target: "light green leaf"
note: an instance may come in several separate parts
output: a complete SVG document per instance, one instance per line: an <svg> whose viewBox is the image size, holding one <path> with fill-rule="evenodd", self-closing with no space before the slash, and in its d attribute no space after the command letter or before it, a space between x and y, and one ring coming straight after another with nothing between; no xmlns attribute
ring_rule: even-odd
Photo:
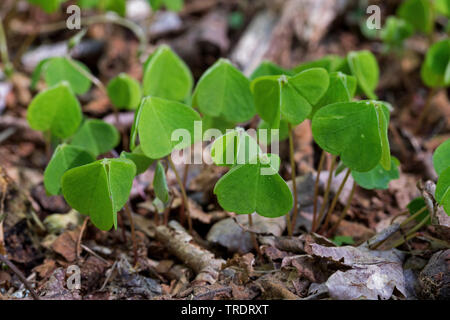
<svg viewBox="0 0 450 320"><path fill-rule="evenodd" d="M439 146L435 151L433 155L433 163L435 170L439 176L446 168L450 167L450 139L448 139L440 145Z"/></svg>
<svg viewBox="0 0 450 320"><path fill-rule="evenodd" d="M114 225L117 229L117 212L124 206L128 199L136 171L136 167L132 161L125 159L103 159L90 164L71 169L65 173L62 179L62 190L64 197L70 206L83 214L90 216L91 220L96 227L102 230L108 230Z"/></svg>
<svg viewBox="0 0 450 320"><path fill-rule="evenodd" d="M56 11L60 8L60 4L66 0L28 0L30 3L38 6L47 13L52 13Z"/></svg>
<svg viewBox="0 0 450 320"><path fill-rule="evenodd" d="M404 40L412 36L414 32L413 26L408 22L402 19L398 18L394 16L390 16L386 21L385 25L381 31L380 36L383 42L391 46L398 47L402 47Z"/></svg>
<svg viewBox="0 0 450 320"><path fill-rule="evenodd" d="M296 74L309 69L314 68L322 68L326 70L330 73L334 72L341 71L345 64L345 59L336 55L327 55L320 59L303 63L294 68L292 71Z"/></svg>
<svg viewBox="0 0 450 320"><path fill-rule="evenodd" d="M42 131L49 131L55 136L62 139L67 138L74 134L81 123L82 117L81 106L66 81L43 91L36 95L29 105L27 113L27 119L32 129Z"/></svg>
<svg viewBox="0 0 450 320"><path fill-rule="evenodd" d="M80 70L81 69L88 73L90 72L86 66L80 62L76 61L71 61L66 58L62 57L56 57L48 60L43 66L42 70L45 81L47 85L52 86L57 84L63 81L67 81L75 94L83 94L87 92L91 87L91 83L90 79L85 76Z"/></svg>
<svg viewBox="0 0 450 320"><path fill-rule="evenodd" d="M203 133L204 133L209 129L217 129L222 132L222 134L226 132L227 129L233 129L237 126L235 122L231 122L219 117L211 117L205 114L202 118L202 125Z"/></svg>
<svg viewBox="0 0 450 320"><path fill-rule="evenodd" d="M450 216L450 167L449 167L443 171L439 176L438 182L437 182L435 194L436 198L436 201L441 205L442 205L446 213Z"/></svg>
<svg viewBox="0 0 450 320"><path fill-rule="evenodd" d="M358 102L337 103L324 107L317 111L312 121L312 129L314 138L316 142L321 148L330 153L341 157L342 162L349 168L355 171L362 172L367 172L374 168L383 159L388 159L385 155L389 150L389 144L386 145L387 137L387 122L380 126L380 120L389 121L386 116L389 112L385 104L374 101L362 101Z"/></svg>
<svg viewBox="0 0 450 320"><path fill-rule="evenodd" d="M95 159L93 155L86 151L78 147L65 144L57 146L53 155L44 172L44 185L48 193L52 195L58 195L61 190L61 179L63 175L67 170L93 162Z"/></svg>
<svg viewBox="0 0 450 320"><path fill-rule="evenodd" d="M442 87L446 87L450 86L450 39L446 39L435 43L431 46L426 55L424 63L422 64L421 73L422 80L427 86L435 88Z"/></svg>
<svg viewBox="0 0 450 320"><path fill-rule="evenodd" d="M250 90L250 82L242 73L227 60L223 59L219 59L215 64L206 71L200 79L194 92L192 104L202 113L212 117L220 117L230 122L244 122L252 118L255 113L252 94Z"/></svg>
<svg viewBox="0 0 450 320"><path fill-rule="evenodd" d="M136 175L139 175L146 171L149 167L154 161L154 159L148 158L142 151L139 145L131 152L122 151L120 155L121 158L129 159L129 160L133 161L137 169L136 171Z"/></svg>
<svg viewBox="0 0 450 320"><path fill-rule="evenodd" d="M280 76L267 76L259 78L253 81L251 85L254 96L256 109L261 118L273 128L278 128L280 123L280 116L292 124L296 125L305 120L312 110L312 105L317 103L327 90L329 85L329 77L326 69L314 68L302 72L292 77Z"/></svg>
<svg viewBox="0 0 450 320"><path fill-rule="evenodd" d="M375 92L374 92L378 84L379 80L379 67L376 58L370 51L364 50L362 51L358 51L350 52L347 57L347 62L350 70L352 74L357 80L358 84L360 88L368 98L373 99L377 99Z"/></svg>
<svg viewBox="0 0 450 320"><path fill-rule="evenodd" d="M32 90L36 90L37 85L40 79L44 65L52 58L47 58L40 61L33 71L32 75L31 76L31 80L30 87Z"/></svg>
<svg viewBox="0 0 450 320"><path fill-rule="evenodd" d="M362 187L369 190L376 189L388 189L389 183L392 180L399 179L399 173L398 166L400 165L399 161L395 158L391 158L391 165L390 170L385 170L381 164L379 164L371 170L367 172L360 172L352 171L352 175L357 184Z"/></svg>
<svg viewBox="0 0 450 320"><path fill-rule="evenodd" d="M184 0L148 0L151 6L154 11L158 10L163 6L164 6L169 10L174 11L178 11L182 10L184 4Z"/></svg>
<svg viewBox="0 0 450 320"><path fill-rule="evenodd" d="M125 73L121 73L110 81L107 86L108 95L111 101L114 106L120 109L136 109L139 105L142 95L140 86L139 82Z"/></svg>
<svg viewBox="0 0 450 320"><path fill-rule="evenodd" d="M410 215L414 215L417 212L426 207L426 203L422 197L420 197L413 199L407 206L407 207L410 213ZM414 219L419 223L425 219L429 214L429 212L427 208L423 213L420 214ZM428 220L427 225L428 225L432 224L430 220Z"/></svg>
<svg viewBox="0 0 450 320"><path fill-rule="evenodd" d="M156 166L153 182L153 186L156 197L166 204L169 200L169 191L166 179L165 170L160 161L157 161Z"/></svg>
<svg viewBox="0 0 450 320"><path fill-rule="evenodd" d="M132 139L131 144L134 145L136 136L136 131L138 132L143 153L153 159L159 159L170 154L174 148L179 149L183 149L194 143L194 122L201 120L199 114L189 106L176 102L154 97L148 97L143 99L141 105L137 111L137 115L135 119L134 129L132 131ZM172 140L172 136L177 129L179 133L189 133L189 139L179 138L177 134ZM182 139L182 141L174 140L176 139Z"/></svg>
<svg viewBox="0 0 450 320"><path fill-rule="evenodd" d="M293 71L282 68L279 66L269 61L263 61L253 72L250 77L250 80L254 80L260 77L265 76L273 76L277 75L279 76L283 75L292 76L295 74Z"/></svg>
<svg viewBox="0 0 450 320"><path fill-rule="evenodd" d="M309 118L313 118L313 117L317 110L327 105L339 102L350 102L353 98L356 92L357 82L355 77L347 75L343 73L339 72L334 72L330 74L330 83L327 91L317 104L315 104Z"/></svg>
<svg viewBox="0 0 450 320"><path fill-rule="evenodd" d="M105 153L113 149L118 145L120 140L120 136L118 130L113 126L101 120L95 119L86 120L74 136L71 142L72 145L78 146L90 152L96 157L101 154Z"/></svg>
<svg viewBox="0 0 450 320"><path fill-rule="evenodd" d="M335 236L332 241L336 246L349 245L351 245L355 243L352 237L350 236Z"/></svg>
<svg viewBox="0 0 450 320"><path fill-rule="evenodd" d="M275 131L273 130L278 130L278 141L282 141L289 138L289 130L287 121L283 119L280 120L279 128L275 129L272 129L269 123L261 119L261 120L258 126L258 138L260 139L264 139L260 136L262 136L262 130L265 130L265 136L267 140L268 143L265 145L269 145L275 141L277 141L275 138Z"/></svg>
<svg viewBox="0 0 450 320"><path fill-rule="evenodd" d="M449 18L450 18L450 0L436 0L434 1L435 7L435 9L440 13L444 15Z"/></svg>
<svg viewBox="0 0 450 320"><path fill-rule="evenodd" d="M260 170L264 167L259 160L257 164L244 164L235 166L217 182L213 192L217 195L218 201L222 208L227 211L239 214L249 214L256 212L263 216L273 218L282 216L288 213L292 208L293 204L293 200L291 192L285 181L281 177L278 173L270 175L262 175Z"/></svg>
<svg viewBox="0 0 450 320"><path fill-rule="evenodd" d="M262 152L256 140L248 134L241 128L237 128L236 130L232 130L215 140L211 149L211 157L214 163L219 166L232 166L238 164L252 163L256 164L258 157Z"/></svg>
<svg viewBox="0 0 450 320"><path fill-rule="evenodd" d="M190 96L193 84L193 77L187 65L166 45L162 45L150 56L145 65L143 80L143 92L144 96L153 96L167 99L169 100L184 101Z"/></svg>
<svg viewBox="0 0 450 320"><path fill-rule="evenodd" d="M101 3L103 7L101 8L106 11L110 11L114 12L123 17L126 15L126 0L103 0Z"/></svg>
<svg viewBox="0 0 450 320"><path fill-rule="evenodd" d="M430 34L432 32L434 23L433 18L433 9L430 0L405 0L397 10L397 15L401 18L409 22L417 30L422 32L426 34Z"/></svg>

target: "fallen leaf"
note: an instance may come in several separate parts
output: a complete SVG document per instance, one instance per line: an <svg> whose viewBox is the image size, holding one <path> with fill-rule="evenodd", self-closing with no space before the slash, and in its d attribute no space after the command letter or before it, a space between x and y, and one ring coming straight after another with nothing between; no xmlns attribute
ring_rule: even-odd
<svg viewBox="0 0 450 320"><path fill-rule="evenodd" d="M236 224L232 217L216 222L207 234L207 240L214 244L218 244L226 248L231 252L236 252L245 253L251 251L253 247L250 233L244 230ZM259 233L270 233L276 236L280 236L283 232L286 226L286 222L285 217L281 217L272 219L263 217L256 214L252 214L253 222L253 226L249 228L247 215L238 215L236 218L239 223L243 226Z"/></svg>
<svg viewBox="0 0 450 320"><path fill-rule="evenodd" d="M332 298L341 300L356 299L369 299L374 300L379 298L384 300L392 297L395 288L405 297L407 297L402 265L404 257L398 250L380 251L371 251L363 247L353 247L349 246L339 247L326 247L316 244L311 244L312 254L316 256L329 259L334 262L353 269L345 271L336 271L325 283Z"/></svg>

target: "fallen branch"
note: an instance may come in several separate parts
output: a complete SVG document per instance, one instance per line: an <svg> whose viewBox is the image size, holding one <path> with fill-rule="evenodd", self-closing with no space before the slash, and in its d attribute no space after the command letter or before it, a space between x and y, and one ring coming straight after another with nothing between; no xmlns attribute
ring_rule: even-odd
<svg viewBox="0 0 450 320"><path fill-rule="evenodd" d="M208 283L212 284L216 282L222 266L225 262L223 259L216 259L214 254L194 243L191 235L176 221L170 221L167 227L163 225L156 228L156 239L164 244L172 254L182 261L188 266L194 270L197 275L194 281L201 283Z"/></svg>

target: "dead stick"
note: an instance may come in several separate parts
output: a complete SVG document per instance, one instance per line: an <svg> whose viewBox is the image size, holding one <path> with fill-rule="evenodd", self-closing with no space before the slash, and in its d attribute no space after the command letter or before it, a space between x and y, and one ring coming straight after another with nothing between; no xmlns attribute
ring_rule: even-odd
<svg viewBox="0 0 450 320"><path fill-rule="evenodd" d="M156 239L166 246L169 252L174 255L197 273L196 281L203 282L213 283L217 281L222 266L225 262L223 259L215 258L214 254L194 242L192 236L188 234L184 228L177 222L173 220L169 222L168 226L158 226L155 230Z"/></svg>
<svg viewBox="0 0 450 320"><path fill-rule="evenodd" d="M4 256L0 254L0 261L7 265L17 276L27 289L28 289L35 300L40 300L40 298L34 290L30 284L20 270L10 261Z"/></svg>

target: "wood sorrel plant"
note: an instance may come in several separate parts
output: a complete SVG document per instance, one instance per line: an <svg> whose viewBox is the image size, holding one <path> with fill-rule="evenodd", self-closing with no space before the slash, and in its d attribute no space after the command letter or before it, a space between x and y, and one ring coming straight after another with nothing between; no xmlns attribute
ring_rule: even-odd
<svg viewBox="0 0 450 320"><path fill-rule="evenodd" d="M286 121L288 125L292 182L293 180L294 206L293 219L294 223L298 212L298 199L295 181L296 173L294 157L293 132L293 127L301 123L309 116L312 111L313 107L327 91L329 84L329 76L327 71L322 68L312 68L291 77L285 75L277 76L264 76L253 80L251 87L254 97L256 109L259 116L273 129L278 129L282 119ZM293 225L290 220L290 213L287 216L289 234L292 235L292 229Z"/></svg>
<svg viewBox="0 0 450 320"><path fill-rule="evenodd" d="M275 218L288 214L293 205L293 198L289 187L279 174L280 158L276 155L263 153L256 140L246 133L241 128L237 128L216 139L211 149L211 156L215 164L221 166L229 166L230 170L216 183L214 190L219 203L225 210L239 214L248 214L250 227L252 224L251 214L255 212L260 215L271 218Z"/></svg>

